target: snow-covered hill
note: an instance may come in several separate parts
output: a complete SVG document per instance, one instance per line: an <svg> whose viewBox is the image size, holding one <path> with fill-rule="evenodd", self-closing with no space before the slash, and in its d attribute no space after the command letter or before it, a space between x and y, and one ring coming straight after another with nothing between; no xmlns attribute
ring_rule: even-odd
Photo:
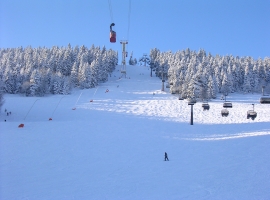
<svg viewBox="0 0 270 200"><path fill-rule="evenodd" d="M214 100L210 102L210 111L203 111L201 103L195 103L194 108L194 126L189 125L190 115L190 108L185 100L180 102L177 96L172 95L167 91L161 92L161 80L155 77L150 77L148 68L143 66L127 66L127 78L120 78L120 65L108 81L94 89L73 91L72 95L65 96L29 97L23 97L16 95L5 95L6 102L0 116L0 199L135 199L270 199L270 165L269 156L270 130L269 105L260 105L258 94L235 94L228 96L227 100L232 101L233 105L227 118L220 115L222 108L222 100ZM247 110L251 110L254 102L258 117L253 121L246 118ZM165 150L168 154L170 161L164 161L164 154ZM7 116L4 111L5 107L12 114ZM17 128L20 123L25 124L24 128Z"/></svg>

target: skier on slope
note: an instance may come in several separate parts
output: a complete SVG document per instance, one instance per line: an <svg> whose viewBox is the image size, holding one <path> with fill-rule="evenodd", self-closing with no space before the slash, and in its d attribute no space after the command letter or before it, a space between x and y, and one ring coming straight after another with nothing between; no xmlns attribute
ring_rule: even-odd
<svg viewBox="0 0 270 200"><path fill-rule="evenodd" d="M167 153L165 151L165 157L164 161L169 161Z"/></svg>

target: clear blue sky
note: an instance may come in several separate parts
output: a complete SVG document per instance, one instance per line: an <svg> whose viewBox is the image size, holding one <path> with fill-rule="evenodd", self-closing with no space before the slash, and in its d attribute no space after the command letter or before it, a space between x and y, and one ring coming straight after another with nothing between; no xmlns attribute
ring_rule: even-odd
<svg viewBox="0 0 270 200"><path fill-rule="evenodd" d="M256 59L259 58L270 57L270 0L155 0L131 0L130 24L129 33L128 32L129 0L111 0L113 15L113 21L116 25L114 28L117 33L117 43L111 44L109 41L109 26L112 21L110 15L108 0L0 0L0 48L25 47L30 45L33 47L44 46L48 47L57 46L67 46L69 42L73 47L76 45L84 45L89 47L93 44L96 46L106 46L107 49L111 48L115 50L121 51L121 46L119 42L122 39L129 39L129 43L128 48L129 52L133 51L134 57L138 58L145 53L149 53L150 49L157 48L163 51L175 51L189 48L197 51L202 48L214 55L251 56Z"/></svg>

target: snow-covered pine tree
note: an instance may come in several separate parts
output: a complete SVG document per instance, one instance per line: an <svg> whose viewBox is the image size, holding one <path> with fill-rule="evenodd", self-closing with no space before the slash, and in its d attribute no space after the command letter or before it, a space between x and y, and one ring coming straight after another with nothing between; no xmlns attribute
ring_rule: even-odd
<svg viewBox="0 0 270 200"><path fill-rule="evenodd" d="M86 79L85 73L86 69L85 70L86 66L86 63L82 61L84 60L82 58L79 65L78 74L78 79L79 87L82 89L84 89L84 86Z"/></svg>
<svg viewBox="0 0 270 200"><path fill-rule="evenodd" d="M53 74L51 79L51 83L50 92L53 94L60 94L61 92L62 76L60 72L56 72L58 73Z"/></svg>
<svg viewBox="0 0 270 200"><path fill-rule="evenodd" d="M150 58L147 56L145 55L139 59L140 65L148 66L150 63Z"/></svg>
<svg viewBox="0 0 270 200"><path fill-rule="evenodd" d="M1 109L4 104L5 100L4 101L4 96L3 83L1 79L1 75L0 78L0 112L1 110Z"/></svg>
<svg viewBox="0 0 270 200"><path fill-rule="evenodd" d="M84 63L85 67L84 65L84 71L85 69L84 74L84 81L80 84L83 84L83 88L88 89L93 87L92 82L92 72L91 67L88 63Z"/></svg>
<svg viewBox="0 0 270 200"><path fill-rule="evenodd" d="M70 77L66 76L62 76L61 83L61 89L60 94L65 95L70 94L71 88Z"/></svg>
<svg viewBox="0 0 270 200"><path fill-rule="evenodd" d="M233 85L233 79L232 70L230 64L229 64L227 68L227 77L229 89L229 93L231 93L235 92L235 88L233 87L234 83Z"/></svg>
<svg viewBox="0 0 270 200"><path fill-rule="evenodd" d="M63 60L61 63L62 63L62 66L61 71L62 75L66 76L70 76L73 63L72 60L72 53L70 48L65 49L62 51L64 51Z"/></svg>
<svg viewBox="0 0 270 200"><path fill-rule="evenodd" d="M207 90L207 95L209 99L216 99L217 95L215 83L212 77L213 76L209 76L209 78Z"/></svg>
<svg viewBox="0 0 270 200"><path fill-rule="evenodd" d="M231 83L229 81L228 76L226 72L224 72L223 75L221 90L221 94L222 93L225 95L227 95L231 92L230 87L231 89Z"/></svg>
<svg viewBox="0 0 270 200"><path fill-rule="evenodd" d="M246 62L245 70L244 79L243 89L242 89L244 93L248 93L251 92L251 77L250 66L248 62Z"/></svg>
<svg viewBox="0 0 270 200"><path fill-rule="evenodd" d="M29 96L42 96L45 95L41 93L41 87L40 89L41 80L41 76L39 72L39 70L35 69L32 73L31 77L30 78L30 92Z"/></svg>
<svg viewBox="0 0 270 200"><path fill-rule="evenodd" d="M102 82L104 82L108 81L108 75L110 72L109 67L110 69L109 65L109 61L108 63L109 58L108 58L107 54L103 53L105 54L102 56L100 60L101 62L101 64L100 64L102 68L101 77L102 75Z"/></svg>
<svg viewBox="0 0 270 200"><path fill-rule="evenodd" d="M79 69L77 61L75 61L72 66L70 78L72 88L73 87L77 87L79 86L78 73L78 67Z"/></svg>
<svg viewBox="0 0 270 200"><path fill-rule="evenodd" d="M98 84L98 72L99 64L94 60L91 64L90 69L91 67L91 87L96 87Z"/></svg>

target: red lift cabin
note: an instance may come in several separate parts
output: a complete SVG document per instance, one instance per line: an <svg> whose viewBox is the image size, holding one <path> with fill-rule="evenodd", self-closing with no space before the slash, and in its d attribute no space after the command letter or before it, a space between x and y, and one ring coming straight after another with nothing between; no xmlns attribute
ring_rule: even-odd
<svg viewBox="0 0 270 200"><path fill-rule="evenodd" d="M111 43L115 43L116 41L116 32L112 30L112 26L116 25L113 23L110 25L110 41Z"/></svg>

